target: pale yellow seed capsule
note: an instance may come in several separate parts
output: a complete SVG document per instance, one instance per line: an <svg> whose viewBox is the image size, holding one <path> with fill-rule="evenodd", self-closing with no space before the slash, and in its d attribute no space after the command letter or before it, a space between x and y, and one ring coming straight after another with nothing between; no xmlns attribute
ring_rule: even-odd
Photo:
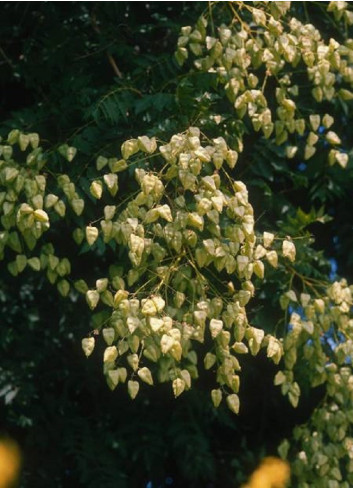
<svg viewBox="0 0 353 489"><path fill-rule="evenodd" d="M185 383L183 379L178 378L174 380L172 385L173 389L174 396L177 398L178 396L182 394L185 389Z"/></svg>
<svg viewBox="0 0 353 489"><path fill-rule="evenodd" d="M137 371L139 364L139 358L137 354L135 353L132 354L127 356L127 360L129 364L134 371Z"/></svg>
<svg viewBox="0 0 353 489"><path fill-rule="evenodd" d="M204 365L206 370L209 370L216 362L216 356L210 352L208 352L205 356L204 361Z"/></svg>
<svg viewBox="0 0 353 489"><path fill-rule="evenodd" d="M283 256L288 257L290 261L295 262L296 250L294 243L292 241L284 240L282 246L282 250Z"/></svg>
<svg viewBox="0 0 353 489"><path fill-rule="evenodd" d="M86 226L86 228L85 230L87 243L91 246L94 244L98 237L99 233L99 229L93 226Z"/></svg>
<svg viewBox="0 0 353 489"><path fill-rule="evenodd" d="M82 213L84 209L84 200L82 199L74 199L71 201L71 205L76 215L80 216Z"/></svg>
<svg viewBox="0 0 353 489"><path fill-rule="evenodd" d="M125 383L127 376L127 369L124 367L120 367L117 369L119 378L119 382L124 383Z"/></svg>
<svg viewBox="0 0 353 489"><path fill-rule="evenodd" d="M102 333L105 341L108 346L112 345L113 342L115 338L115 332L114 328L103 328Z"/></svg>
<svg viewBox="0 0 353 489"><path fill-rule="evenodd" d="M128 392L131 398L131 399L135 399L138 393L139 389L139 384L137 381L129 380L128 383Z"/></svg>
<svg viewBox="0 0 353 489"><path fill-rule="evenodd" d="M107 377L108 384L111 390L114 390L117 386L119 382L119 374L118 369L113 369L115 370L109 370L107 375L108 379Z"/></svg>
<svg viewBox="0 0 353 489"><path fill-rule="evenodd" d="M118 356L118 352L116 347L114 346L110 346L106 348L104 352L104 355L103 359L104 363L107 362L114 362Z"/></svg>
<svg viewBox="0 0 353 489"><path fill-rule="evenodd" d="M40 222L49 222L49 218L47 213L44 210L38 209L36 210L35 210L33 214L36 220Z"/></svg>
<svg viewBox="0 0 353 489"><path fill-rule="evenodd" d="M121 151L122 155L125 160L129 158L131 156L139 151L139 147L138 140L136 139L131 139L124 142L121 147Z"/></svg>
<svg viewBox="0 0 353 489"><path fill-rule="evenodd" d="M97 305L100 297L98 292L95 290L87 290L86 295L86 300L90 308L90 309L94 310Z"/></svg>
<svg viewBox="0 0 353 489"><path fill-rule="evenodd" d="M230 410L236 414L240 413L239 412L240 404L239 398L237 394L230 394L232 395L228 395L226 399L227 405Z"/></svg>
<svg viewBox="0 0 353 489"><path fill-rule="evenodd" d="M88 338L86 338L82 339L82 348L86 356L87 357L91 355L94 349L95 345L95 339L92 337Z"/></svg>
<svg viewBox="0 0 353 489"><path fill-rule="evenodd" d="M97 181L93 181L90 186L90 191L93 196L98 199L99 199L102 197L103 187L101 182L96 180Z"/></svg>
<svg viewBox="0 0 353 489"><path fill-rule="evenodd" d="M109 174L104 175L103 180L104 178L104 181L107 186L109 193L113 196L115 196L118 190L118 177L117 175L113 173L109 173Z"/></svg>
<svg viewBox="0 0 353 489"><path fill-rule="evenodd" d="M271 266L272 266L275 268L277 268L278 264L278 256L276 251L272 250L272 251L266 253L266 257Z"/></svg>
<svg viewBox="0 0 353 489"><path fill-rule="evenodd" d="M153 385L153 380L151 372L147 367L142 367L144 368L139 369L137 373L141 380L146 383L150 385Z"/></svg>
<svg viewBox="0 0 353 489"><path fill-rule="evenodd" d="M186 389L190 389L191 387L191 376L188 370L184 369L180 372L181 377L184 381L185 383L185 387Z"/></svg>
<svg viewBox="0 0 353 489"><path fill-rule="evenodd" d="M99 293L100 293L104 292L107 288L108 284L108 280L107 278L104 278L96 280L96 288Z"/></svg>
<svg viewBox="0 0 353 489"><path fill-rule="evenodd" d="M264 247L266 248L270 247L274 239L274 235L273 233L265 232L263 234L263 239Z"/></svg>
<svg viewBox="0 0 353 489"><path fill-rule="evenodd" d="M161 350L163 354L166 354L173 348L175 341L171 336L164 334L161 339L160 346L161 344Z"/></svg>
<svg viewBox="0 0 353 489"><path fill-rule="evenodd" d="M211 335L213 339L217 337L222 330L223 328L223 321L221 320L211 319L210 324L210 329Z"/></svg>
<svg viewBox="0 0 353 489"><path fill-rule="evenodd" d="M219 389L213 389L211 392L211 397L214 407L216 407L217 408L220 404L222 400L222 391Z"/></svg>

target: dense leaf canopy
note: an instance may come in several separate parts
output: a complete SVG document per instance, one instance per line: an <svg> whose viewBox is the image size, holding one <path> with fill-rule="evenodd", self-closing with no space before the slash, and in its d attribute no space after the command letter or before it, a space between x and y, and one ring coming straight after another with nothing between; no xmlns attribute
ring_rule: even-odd
<svg viewBox="0 0 353 489"><path fill-rule="evenodd" d="M19 441L24 451L23 486L236 486L242 484L263 456L279 454L291 464L291 484L303 487L349 487L353 482L353 378L351 367L353 352L353 304L351 183L353 176L351 128L353 116L353 13L348 2L3 2L0 24L0 168L1 350L0 385L2 430Z"/></svg>

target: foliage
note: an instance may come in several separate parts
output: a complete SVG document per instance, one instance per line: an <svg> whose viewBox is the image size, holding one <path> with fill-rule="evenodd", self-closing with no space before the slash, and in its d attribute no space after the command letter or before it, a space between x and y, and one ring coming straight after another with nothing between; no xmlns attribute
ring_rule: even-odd
<svg viewBox="0 0 353 489"><path fill-rule="evenodd" d="M7 115L1 128L0 193L1 216L0 255L7 265L9 283L25 283L20 300L14 296L13 285L4 290L3 302L37 302L40 286L52 296L53 285L61 297L57 313L63 337L50 332L41 345L32 345L26 367L33 371L33 353L38 350L45 364L47 348L52 353L51 337L62 352L66 340L71 345L81 344L90 365L100 355L109 388L119 390L109 400L123 395L118 384L124 384L136 407L126 404L122 418L133 408L136 415L147 410L142 401L153 396L143 384L169 383L164 394L199 409L192 392L209 390L214 407L205 408L226 431L241 430L242 414L255 432L258 428L249 404L253 372L279 387L294 408L319 393L310 404L311 415L297 416L284 433L274 434L256 450L273 450L285 434L278 452L292 464L294 485L347 487L351 484L352 360L352 277L330 280L328 259L334 251L340 265L351 259L341 222L351 222L348 213L352 150L346 128L352 118L353 48L349 33L353 15L347 2L300 5L287 2L242 2L183 5L180 23L173 22L173 7L150 4L146 22L130 3L106 4L100 7L73 3L68 14L52 3L33 10L45 25L58 13L68 20L46 37L41 51L46 65L32 65L38 59L36 33L26 48L23 65L6 60L16 77L23 77L35 100L50 86L37 112L31 106ZM114 457L96 432L106 469L100 474L105 485L126 485L134 469L124 469L129 452L142 461L149 477L164 477L156 468L165 448L149 421L148 448L139 448L140 438L135 434L130 445L113 414L98 427L109 431L110 422L121 432L116 448L122 463L114 468ZM198 446L199 468L194 474L214 481L217 473L208 436L195 431L200 419L186 422L177 414L165 428L167 443L176 452L186 445ZM75 406L76 417L65 437L68 449L81 460L82 484L91 478L89 459L96 444ZM15 363L8 360L1 374L6 394L24 403L32 395L23 388L24 378ZM5 333L4 351L22 347L26 332L11 323L22 314L18 304L7 320L14 333ZM130 16L129 27L140 26L135 40L120 31L115 38L114 16ZM191 481L190 461L181 456L177 466L183 480ZM81 373L80 383L99 383L99 366L94 362L92 375ZM99 56L99 71L93 72L88 57L104 52L105 66ZM41 331L35 322L46 313L40 309L28 321L30 331ZM155 29L160 23L168 30L162 50ZM265 375L265 353L278 366ZM226 460L237 468L239 483L247 477L238 462ZM230 411L241 415L238 422L222 409L222 397ZM11 18L19 7L6 4L5 13ZM61 68L60 80L52 84L56 64ZM107 67L115 72L114 84L107 81ZM64 31L73 44L65 51ZM24 417L18 424L32 424L34 419ZM326 240L329 233L335 238L336 248ZM282 403L273 389L273 405ZM241 432L246 447L250 442L245 430ZM70 99L68 86L80 95ZM48 61L48 52L55 47L55 57ZM83 309L83 295L91 312ZM170 54L176 42L175 62ZM336 28L336 38L326 35ZM185 26L187 17L195 26ZM78 324L74 331L70 317ZM81 60L77 71L74 60ZM72 368L65 375L69 382Z"/></svg>

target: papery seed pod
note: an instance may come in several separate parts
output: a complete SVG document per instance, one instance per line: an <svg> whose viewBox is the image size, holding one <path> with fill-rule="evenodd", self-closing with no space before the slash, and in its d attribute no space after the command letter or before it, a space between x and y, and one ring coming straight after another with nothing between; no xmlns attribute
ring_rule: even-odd
<svg viewBox="0 0 353 489"><path fill-rule="evenodd" d="M232 390L233 392L237 393L239 392L240 384L240 377L237 375L231 375L229 381L229 386Z"/></svg>
<svg viewBox="0 0 353 489"><path fill-rule="evenodd" d="M118 356L118 351L116 347L114 346L110 346L105 349L103 359L104 363L109 362L114 362Z"/></svg>
<svg viewBox="0 0 353 489"><path fill-rule="evenodd" d="M135 353L138 351L140 343L140 340L138 336L139 335L132 335L128 336L127 341L127 345L130 350ZM122 336L121 332L120 331L120 336ZM124 330L124 335L126 334Z"/></svg>
<svg viewBox="0 0 353 489"><path fill-rule="evenodd" d="M240 342L236 342L232 345L232 349L237 353L240 354L244 354L248 353L248 349L244 343Z"/></svg>
<svg viewBox="0 0 353 489"><path fill-rule="evenodd" d="M290 261L295 262L296 250L294 243L292 241L284 240L282 244L282 250L283 256L288 257Z"/></svg>
<svg viewBox="0 0 353 489"><path fill-rule="evenodd" d="M118 176L114 173L105 174L103 178L106 185L110 194L114 197L116 194L118 190Z"/></svg>
<svg viewBox="0 0 353 489"><path fill-rule="evenodd" d="M70 163L73 160L77 152L77 149L74 147L68 147L66 153L66 158Z"/></svg>
<svg viewBox="0 0 353 489"><path fill-rule="evenodd" d="M275 268L277 268L278 264L278 256L276 251L273 250L266 253L266 258L269 263Z"/></svg>
<svg viewBox="0 0 353 489"><path fill-rule="evenodd" d="M108 163L108 159L102 156L99 156L96 161L96 167L99 172L104 166L106 166Z"/></svg>
<svg viewBox="0 0 353 489"><path fill-rule="evenodd" d="M24 255L19 254L19 255L16 256L16 263L18 272L21 273L25 268L27 264L27 257Z"/></svg>
<svg viewBox="0 0 353 489"><path fill-rule="evenodd" d="M118 160L115 158L110 158L109 161L109 167L112 173L116 173L120 172L124 170L128 167L127 162L123 159Z"/></svg>
<svg viewBox="0 0 353 489"><path fill-rule="evenodd" d="M266 256L266 249L261 245L257 245L257 246L254 253L254 259L257 260L258 260Z"/></svg>
<svg viewBox="0 0 353 489"><path fill-rule="evenodd" d="M100 298L102 302L110 307L114 307L114 300L113 295L109 290L105 290L100 294Z"/></svg>
<svg viewBox="0 0 353 489"><path fill-rule="evenodd" d="M74 284L76 290L82 294L84 294L87 292L88 288L88 286L84 280L80 279L81 280L76 280L76 282Z"/></svg>
<svg viewBox="0 0 353 489"><path fill-rule="evenodd" d="M121 147L121 152L124 159L126 160L131 156L139 151L139 147L138 140L136 139L131 139L124 142Z"/></svg>
<svg viewBox="0 0 353 489"><path fill-rule="evenodd" d="M62 280L60 280L57 284L57 288L59 292L63 297L67 297L67 296L69 293L70 289L70 285L68 281L64 279Z"/></svg>
<svg viewBox="0 0 353 489"><path fill-rule="evenodd" d="M82 229L78 228L76 228L73 233L73 238L76 243L76 244L80 245L82 242L84 238L84 233Z"/></svg>
<svg viewBox="0 0 353 489"><path fill-rule="evenodd" d="M42 222L49 222L49 218L47 213L44 211L40 209L38 209L34 211L33 214L36 220Z"/></svg>
<svg viewBox="0 0 353 489"><path fill-rule="evenodd" d="M157 150L157 145L155 137L150 139L150 138L146 136L140 136L142 137L138 137L138 145L140 150L146 153L150 154Z"/></svg>
<svg viewBox="0 0 353 489"><path fill-rule="evenodd" d="M17 143L20 133L21 132L17 129L14 129L10 131L7 137L8 143L11 145L13 145Z"/></svg>
<svg viewBox="0 0 353 489"><path fill-rule="evenodd" d="M39 271L41 268L41 266L39 258L35 257L34 257L27 259L27 264L35 271Z"/></svg>
<svg viewBox="0 0 353 489"><path fill-rule="evenodd" d="M274 239L274 235L273 233L265 232L263 234L263 239L264 247L266 248L270 247Z"/></svg>
<svg viewBox="0 0 353 489"><path fill-rule="evenodd" d="M265 278L264 277L264 265L262 261L258 260L257 259L254 263L253 270L256 275L261 279Z"/></svg>
<svg viewBox="0 0 353 489"><path fill-rule="evenodd" d="M52 207L58 202L59 198L59 197L53 194L47 194L44 200L44 204L47 209Z"/></svg>
<svg viewBox="0 0 353 489"><path fill-rule="evenodd" d="M19 173L19 171L14 168L7 167L6 169L5 167L5 181L6 183L13 182L17 177ZM4 150L3 153L4 155Z"/></svg>
<svg viewBox="0 0 353 489"><path fill-rule="evenodd" d="M185 383L183 379L179 378L178 378L174 380L172 384L174 396L176 398L184 392L185 388Z"/></svg>
<svg viewBox="0 0 353 489"><path fill-rule="evenodd" d="M180 362L182 355L183 352L181 344L177 341L174 341L174 345L173 346L170 350L170 355L178 362Z"/></svg>
<svg viewBox="0 0 353 489"><path fill-rule="evenodd" d="M61 200L58 200L54 205L54 209L56 212L60 217L64 217L66 212L66 207L65 203Z"/></svg>
<svg viewBox="0 0 353 489"><path fill-rule="evenodd" d="M110 328L103 328L102 333L105 341L108 346L111 346L115 338L115 332L114 328L108 327Z"/></svg>
<svg viewBox="0 0 353 489"><path fill-rule="evenodd" d="M158 318L154 317L150 317L149 319L149 323L151 328L153 332L157 333L164 325L164 323L163 319Z"/></svg>
<svg viewBox="0 0 353 489"><path fill-rule="evenodd" d="M82 339L82 348L86 356L87 357L91 355L94 349L95 345L95 341L94 337L89 337L91 338L86 338Z"/></svg>
<svg viewBox="0 0 353 489"><path fill-rule="evenodd" d="M175 341L171 336L164 334L161 339L160 343L161 347L161 350L163 354L167 354L171 349L174 345Z"/></svg>
<svg viewBox="0 0 353 489"><path fill-rule="evenodd" d="M114 369L112 370L108 370L107 375L107 383L111 390L114 390L117 386L119 383L119 369Z"/></svg>
<svg viewBox="0 0 353 489"><path fill-rule="evenodd" d="M27 148L30 141L29 138L29 136L21 133L18 138L18 143L21 150L21 151L25 151Z"/></svg>
<svg viewBox="0 0 353 489"><path fill-rule="evenodd" d="M173 220L172 214L169 205L165 204L165 205L157 207L156 210L157 210L160 217L164 219L168 222L172 222Z"/></svg>
<svg viewBox="0 0 353 489"><path fill-rule="evenodd" d="M323 314L325 310L325 304L324 300L319 298L314 300L314 306L316 310L317 311L321 314Z"/></svg>
<svg viewBox="0 0 353 489"><path fill-rule="evenodd" d="M76 215L80 216L82 213L84 209L84 206L85 204L83 199L72 199L70 203Z"/></svg>
<svg viewBox="0 0 353 489"><path fill-rule="evenodd" d="M37 209L42 209L43 207L43 196L40 194L36 194L38 195L33 196L31 200L32 203L34 208Z"/></svg>
<svg viewBox="0 0 353 489"><path fill-rule="evenodd" d="M151 372L147 367L142 367L144 368L140 368L137 372L138 375L142 381L150 385L153 385L153 380Z"/></svg>
<svg viewBox="0 0 353 489"><path fill-rule="evenodd" d="M348 163L349 157L347 153L342 153L338 151L336 151L335 156L335 160L342 168L346 168L346 167Z"/></svg>
<svg viewBox="0 0 353 489"><path fill-rule="evenodd" d="M7 268L10 273L15 277L18 275L18 271L16 262L14 261L9 263L8 262Z"/></svg>
<svg viewBox="0 0 353 489"><path fill-rule="evenodd" d="M120 367L117 369L119 378L119 382L124 383L125 383L127 376L127 369L124 367Z"/></svg>
<svg viewBox="0 0 353 489"><path fill-rule="evenodd" d="M330 115L329 114L325 114L322 121L323 125L326 129L330 128L334 122L334 118Z"/></svg>
<svg viewBox="0 0 353 489"><path fill-rule="evenodd" d="M129 292L125 290L118 290L114 296L114 307L117 308L121 302L127 298L129 294Z"/></svg>
<svg viewBox="0 0 353 489"><path fill-rule="evenodd" d="M98 180L96 180L92 182L90 186L90 192L95 198L99 199L102 197L103 187L102 182Z"/></svg>
<svg viewBox="0 0 353 489"><path fill-rule="evenodd" d="M91 246L94 244L98 237L99 233L99 231L97 227L93 226L86 226L85 231L87 243Z"/></svg>
<svg viewBox="0 0 353 489"><path fill-rule="evenodd" d="M159 359L161 355L160 349L155 345L149 345L148 347L143 350L143 352L144 356L153 362L157 362Z"/></svg>
<svg viewBox="0 0 353 489"><path fill-rule="evenodd" d="M216 355L213 354L209 352L205 354L204 361L204 365L206 370L208 370L213 367L213 366L216 362L217 358Z"/></svg>
<svg viewBox="0 0 353 489"><path fill-rule="evenodd" d="M103 278L101 279L97 279L96 282L96 288L99 293L103 292L107 289L108 285L109 282L107 278Z"/></svg>
<svg viewBox="0 0 353 489"><path fill-rule="evenodd" d="M316 114L313 114L309 115L310 124L312 128L312 130L316 132L318 129L320 125L320 121L321 121L320 115Z"/></svg>
<svg viewBox="0 0 353 489"><path fill-rule="evenodd" d="M188 224L196 228L200 231L202 231L204 226L204 218L195 212L190 212L192 213L188 213Z"/></svg>
<svg viewBox="0 0 353 489"><path fill-rule="evenodd" d="M147 224L152 223L158 220L160 216L160 215L157 208L152 208L154 209L150 209L146 214L144 218L144 222Z"/></svg>
<svg viewBox="0 0 353 489"><path fill-rule="evenodd" d="M211 319L209 327L210 327L210 329L211 335L213 339L217 337L222 330L223 328L223 321L221 320Z"/></svg>
<svg viewBox="0 0 353 489"><path fill-rule="evenodd" d="M139 366L139 356L135 353L132 354L127 356L127 360L129 364L133 370L133 371L137 371Z"/></svg>
<svg viewBox="0 0 353 489"><path fill-rule="evenodd" d="M186 298L184 293L177 291L175 295L174 296L174 302L175 306L179 309L181 308Z"/></svg>
<svg viewBox="0 0 353 489"><path fill-rule="evenodd" d="M267 357L272 359L276 365L280 362L283 353L283 349L282 345L277 338L270 336L267 348Z"/></svg>
<svg viewBox="0 0 353 489"><path fill-rule="evenodd" d="M228 395L226 399L227 405L230 410L236 414L240 413L239 412L240 404L239 398L237 394L230 394L232 395Z"/></svg>
<svg viewBox="0 0 353 489"><path fill-rule="evenodd" d="M131 317L129 316L126 321L127 326L130 333L130 334L134 333L141 325L141 322L139 318L135 317Z"/></svg>
<svg viewBox="0 0 353 489"><path fill-rule="evenodd" d="M188 370L184 369L180 371L180 375L183 380L185 384L185 389L190 389L191 387L191 376Z"/></svg>
<svg viewBox="0 0 353 489"><path fill-rule="evenodd" d="M137 381L129 380L128 383L128 392L131 399L135 399L138 393L139 389L139 384Z"/></svg>
<svg viewBox="0 0 353 489"><path fill-rule="evenodd" d="M326 135L326 140L332 145L337 145L341 144L341 140L338 135L334 132L333 131L329 131Z"/></svg>
<svg viewBox="0 0 353 489"><path fill-rule="evenodd" d="M215 389L211 390L211 397L214 407L216 407L217 408L220 404L222 400L222 391L219 389Z"/></svg>
<svg viewBox="0 0 353 489"><path fill-rule="evenodd" d="M116 206L112 205L108 205L104 207L104 214L105 220L109 221L109 220L113 219L114 216L116 211Z"/></svg>
<svg viewBox="0 0 353 489"><path fill-rule="evenodd" d="M5 161L9 161L11 158L13 153L13 149L11 146L5 145L3 146L2 147L2 156L4 157ZM16 169L17 173L19 172ZM13 170L15 169L10 169ZM6 176L5 179L6 181Z"/></svg>
<svg viewBox="0 0 353 489"><path fill-rule="evenodd" d="M91 310L95 309L99 301L100 295L99 297L99 293L95 290L87 290L86 295L86 300Z"/></svg>
<svg viewBox="0 0 353 489"><path fill-rule="evenodd" d="M304 160L307 160L311 158L316 152L316 148L313 146L307 144L304 149Z"/></svg>

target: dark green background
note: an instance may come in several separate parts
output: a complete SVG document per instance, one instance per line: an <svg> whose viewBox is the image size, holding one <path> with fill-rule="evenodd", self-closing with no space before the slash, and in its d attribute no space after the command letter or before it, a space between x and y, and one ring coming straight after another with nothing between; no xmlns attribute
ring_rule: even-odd
<svg viewBox="0 0 353 489"><path fill-rule="evenodd" d="M316 239L312 248L308 247L309 238L298 247L298 270L309 275L327 276L331 270L326 259L335 258L339 274L353 280L352 197L352 164L344 171L326 166L323 146L304 168L299 159L285 160L283 151L253 133L246 121L240 126L230 105L211 74L190 73L191 64L180 69L173 56L180 27L194 24L202 12L208 13L209 4L202 2L2 2L0 18L0 134L5 137L11 128L40 133L43 145L48 151L65 142L78 148L79 153L70 171L73 179L84 188L87 177L94 177L96 155L116 156L123 140L143 134L166 138L190 125L201 125L210 136L219 135L209 120L209 114L223 113L226 117L228 130L245 132L245 148L233 176L246 182L258 221L258 230L270 229L293 235L314 233ZM302 400L295 411L272 384L276 368L262 354L243 363L240 416L236 417L224 407L214 410L209 399L210 380L205 373L189 392L174 401L170 386L145 387L133 403L122 389L110 393L101 371L101 356L99 352L86 361L81 350L81 340L90 329L90 314L81 298L70 301L62 299L44 277L25 272L18 278L10 277L3 262L0 277L0 390L7 385L18 390L12 402L6 404L4 390L0 399L0 429L18 440L24 452L23 486L81 487L146 486L234 486L242 484L264 454L274 454L281 439L290 435L293 426L306 420L321 398L322 391L305 389L305 368L301 374ZM269 276L250 313L250 321L270 331L283 314L278 308L278 296L287 288L280 275ZM94 261L83 254L76 257L61 236L60 227L51 232L61 250L73 262L74 274L86 274L88 262L94 277L111 263L112 250L97 250ZM295 2L292 14L316 24L326 39L333 36L342 41L341 27L323 14L324 2ZM352 105L336 102L319 108L336 116L335 130L341 135L345 150L352 152ZM316 107L303 91L301 102L304 113L315 113ZM230 18L225 1L214 14L216 20L227 22ZM333 219L324 225L316 221L320 207ZM113 57L122 75L116 76L107 56ZM280 213L284 205L288 206L287 214ZM306 81L299 74L298 84ZM273 88L269 82L267 96Z"/></svg>

